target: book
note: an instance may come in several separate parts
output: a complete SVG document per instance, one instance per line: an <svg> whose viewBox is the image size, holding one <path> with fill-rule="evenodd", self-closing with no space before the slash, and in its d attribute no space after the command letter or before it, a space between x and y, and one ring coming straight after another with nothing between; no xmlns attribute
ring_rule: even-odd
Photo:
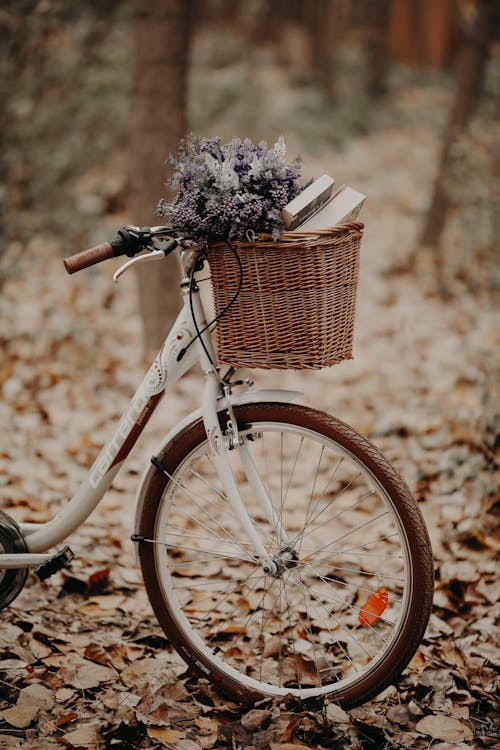
<svg viewBox="0 0 500 750"><path fill-rule="evenodd" d="M311 231L325 229L332 227L340 223L351 221L355 221L366 199L366 195L359 192L351 187L346 185L341 187L328 202L323 205L305 220L295 227L301 231Z"/></svg>
<svg viewBox="0 0 500 750"><path fill-rule="evenodd" d="M291 230L295 228L320 208L331 196L335 182L333 178L325 174L316 180L286 205L282 210L282 218L286 229Z"/></svg>

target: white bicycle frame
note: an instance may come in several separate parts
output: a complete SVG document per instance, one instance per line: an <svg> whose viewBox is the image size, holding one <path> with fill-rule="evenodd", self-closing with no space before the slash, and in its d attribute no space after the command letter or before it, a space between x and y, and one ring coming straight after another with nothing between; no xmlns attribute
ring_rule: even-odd
<svg viewBox="0 0 500 750"><path fill-rule="evenodd" d="M46 551L67 539L88 517L102 499L168 387L172 385L198 362L205 377L201 411L194 412L175 429L175 433L193 420L202 416L214 464L231 506L255 552L255 557L265 572L273 572L277 566L268 556L260 538L244 506L229 461L228 450L238 449L243 467L253 492L260 502L263 510L285 546L289 541L278 520L263 484L258 474L245 441L239 439L232 405L262 401L288 402L301 394L296 392L280 390L248 391L232 396L229 385L223 384L216 368L216 356L206 320L199 292L195 290L190 299L189 282L181 258L183 306L168 336L122 416L113 434L100 452L78 490L62 509L48 522L41 524L23 523L19 524L30 552L0 553L0 570L34 567L50 561L59 553ZM223 435L217 414L222 411L228 411L231 435Z"/></svg>

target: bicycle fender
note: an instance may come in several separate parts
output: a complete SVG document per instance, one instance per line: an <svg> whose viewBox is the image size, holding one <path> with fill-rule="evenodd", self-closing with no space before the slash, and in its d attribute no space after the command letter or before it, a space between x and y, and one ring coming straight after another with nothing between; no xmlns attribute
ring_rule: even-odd
<svg viewBox="0 0 500 750"><path fill-rule="evenodd" d="M284 403L294 401L301 396L303 392L277 389L261 389L261 390L236 393L231 396L231 405L235 406L261 402L279 402ZM158 470L151 464L144 472L136 496L136 506L134 526L134 535L139 534L140 519L145 496L145 491L151 475ZM182 431L202 418L202 409L198 408L189 414L168 433L160 444L157 454L161 452ZM226 398L224 397L218 400L217 412L224 411L227 405ZM138 561L138 545L136 541L136 564Z"/></svg>

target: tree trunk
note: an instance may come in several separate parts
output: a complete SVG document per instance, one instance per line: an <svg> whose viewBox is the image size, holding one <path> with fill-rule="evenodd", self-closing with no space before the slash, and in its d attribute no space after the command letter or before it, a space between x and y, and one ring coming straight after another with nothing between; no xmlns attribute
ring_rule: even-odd
<svg viewBox="0 0 500 750"><path fill-rule="evenodd" d="M389 34L390 12L391 7L390 0L379 0L372 8L370 20L368 37L366 43L367 70L366 79L366 88L369 95L374 96L379 96L385 93L386 89L386 78L388 66L388 44Z"/></svg>
<svg viewBox="0 0 500 750"><path fill-rule="evenodd" d="M496 0L480 0L477 7L477 16L475 27L468 32L463 51L457 90L451 110L442 148L440 164L429 209L425 221L421 237L421 244L438 248L445 223L448 206L448 199L445 188L445 182L452 158L452 147L472 115L480 95L484 74L490 51L490 43L498 35L499 11L500 7Z"/></svg>
<svg viewBox="0 0 500 750"><path fill-rule="evenodd" d="M336 97L335 74L335 63L336 41L339 36L338 30L340 19L339 10L334 0L315 0L314 3L303 5L304 20L309 32L312 54L312 66L316 78L328 100L333 103Z"/></svg>
<svg viewBox="0 0 500 750"><path fill-rule="evenodd" d="M131 108L131 223L148 226L159 223L154 213L159 199L167 193L165 184L171 169L164 163L169 154L176 151L177 143L186 132L186 78L188 59L189 2L185 0L133 0L134 72ZM144 332L144 354L148 357L159 348L180 307L175 258L171 257L160 263L145 264L137 269L138 277L140 310Z"/></svg>

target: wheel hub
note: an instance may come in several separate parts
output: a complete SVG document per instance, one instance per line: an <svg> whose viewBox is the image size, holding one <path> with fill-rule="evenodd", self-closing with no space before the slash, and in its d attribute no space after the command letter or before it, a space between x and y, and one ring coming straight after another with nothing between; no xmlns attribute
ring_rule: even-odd
<svg viewBox="0 0 500 750"><path fill-rule="evenodd" d="M271 558L267 567L263 566L264 572L276 578L280 578L288 570L296 567L299 562L299 557L295 549L290 547L285 547L276 555Z"/></svg>

